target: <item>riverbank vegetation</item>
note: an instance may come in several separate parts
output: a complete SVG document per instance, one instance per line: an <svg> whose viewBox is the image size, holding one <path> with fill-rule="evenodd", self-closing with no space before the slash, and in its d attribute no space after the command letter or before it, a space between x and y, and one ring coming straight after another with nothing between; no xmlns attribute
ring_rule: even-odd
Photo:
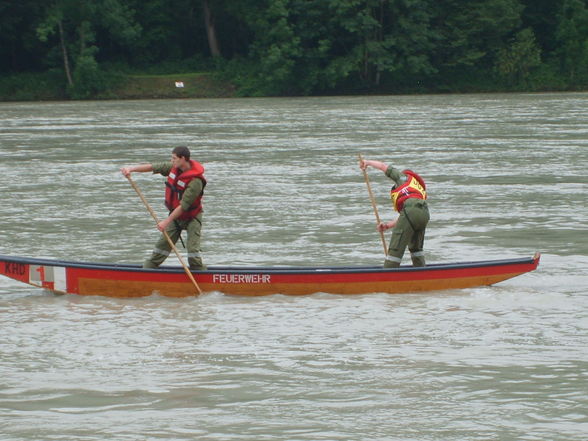
<svg viewBox="0 0 588 441"><path fill-rule="evenodd" d="M579 90L588 88L588 0L173 0L7 0L0 5L0 99L11 100L223 96L261 96L343 94Z"/></svg>

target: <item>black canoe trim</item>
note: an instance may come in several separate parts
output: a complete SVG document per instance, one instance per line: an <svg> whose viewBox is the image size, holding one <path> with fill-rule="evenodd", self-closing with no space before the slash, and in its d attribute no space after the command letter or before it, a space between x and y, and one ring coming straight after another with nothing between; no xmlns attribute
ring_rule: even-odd
<svg viewBox="0 0 588 441"><path fill-rule="evenodd" d="M431 264L424 267L415 267L407 265L391 269L373 266L335 266L313 267L291 266L211 266L205 271L191 271L195 273L233 273L248 274L255 273L290 274L305 274L328 273L332 274L353 273L409 272L447 270L486 267L504 266L524 264L534 264L539 255L537 252L534 257L452 263ZM94 270L125 271L157 273L179 273L185 271L181 266L165 266L155 269L145 269L136 264L117 264L78 262L61 260L41 259L0 255L0 262L18 263L22 264L67 267Z"/></svg>

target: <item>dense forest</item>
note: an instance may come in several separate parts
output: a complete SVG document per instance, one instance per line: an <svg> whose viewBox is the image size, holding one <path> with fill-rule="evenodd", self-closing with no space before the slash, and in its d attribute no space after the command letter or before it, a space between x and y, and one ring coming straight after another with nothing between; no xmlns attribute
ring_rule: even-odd
<svg viewBox="0 0 588 441"><path fill-rule="evenodd" d="M21 88L25 97L27 88L58 88L69 98L98 97L128 74L172 74L184 72L209 72L234 84L241 96L278 95L313 95L343 93L381 93L570 90L585 89L588 85L588 0L3 0L0 4L0 88Z"/></svg>

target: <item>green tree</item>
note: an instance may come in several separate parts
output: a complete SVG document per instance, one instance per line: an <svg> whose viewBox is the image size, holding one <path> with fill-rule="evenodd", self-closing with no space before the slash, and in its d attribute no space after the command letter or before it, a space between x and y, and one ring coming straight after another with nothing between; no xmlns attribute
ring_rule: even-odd
<svg viewBox="0 0 588 441"><path fill-rule="evenodd" d="M564 0L520 0L524 7L522 15L522 28L532 28L537 42L544 56L554 51L557 46L557 41L555 37L555 33L558 23L558 14L562 7Z"/></svg>
<svg viewBox="0 0 588 441"><path fill-rule="evenodd" d="M568 75L569 81L573 84L579 81L584 81L588 80L588 9L584 0L565 0L558 15L559 21L558 27L556 31L556 38L559 43L559 47L557 51L561 61L563 70Z"/></svg>
<svg viewBox="0 0 588 441"><path fill-rule="evenodd" d="M43 48L36 35L35 28L44 13L43 2L39 0L5 0L0 3L0 60L0 73L16 72L27 70L41 70L43 66L41 59L43 55Z"/></svg>
<svg viewBox="0 0 588 441"><path fill-rule="evenodd" d="M253 35L247 56L251 69L249 77L257 78L256 86L271 93L312 93L329 91L341 86L359 89L374 88L396 76L435 71L429 60L428 52L433 45L429 25L428 0L330 0L322 2L310 2L303 0L265 0L240 10L239 16L243 18Z"/></svg>
<svg viewBox="0 0 588 441"><path fill-rule="evenodd" d="M430 9L426 0L331 0L329 13L333 21L332 27L335 31L334 50L328 69L340 72L340 80L351 74L357 75L359 81L368 86L379 86L386 73L390 76L425 73L431 73L436 69L431 65L429 56L433 43L433 34L430 29Z"/></svg>
<svg viewBox="0 0 588 441"><path fill-rule="evenodd" d="M493 90L506 79L513 85L539 89L577 87L588 83L588 0L181 0L2 0L0 4L0 73L14 89L20 83L10 74L48 69L51 83L60 88L55 78L61 74L71 97L90 97L107 87L106 70L128 65L133 70L170 73L218 66L230 73L230 77L246 95L270 95L378 91L407 91L419 84L439 90Z"/></svg>
<svg viewBox="0 0 588 441"><path fill-rule="evenodd" d="M538 66L541 62L541 52L536 43L534 34L531 28L527 28L519 31L511 45L500 49L497 58L496 67L499 73L508 79L510 84L523 83L527 78L531 68Z"/></svg>
<svg viewBox="0 0 588 441"><path fill-rule="evenodd" d="M520 25L523 6L518 0L473 0L469 1L459 0L433 0L436 9L435 16L435 27L438 32L439 38L436 50L436 63L441 66L482 66L490 69L494 63L494 57L503 46L505 41Z"/></svg>
<svg viewBox="0 0 588 441"><path fill-rule="evenodd" d="M99 48L95 43L97 29L105 32L115 41L121 44L128 44L140 34L140 27L133 21L132 12L121 0L55 0L46 11L45 18L37 28L37 33L41 41L48 42L56 36L67 82L73 96L83 98L99 91L104 86L101 82L102 76L95 58Z"/></svg>
<svg viewBox="0 0 588 441"><path fill-rule="evenodd" d="M227 2L227 13L234 17L239 17L245 29L240 36L244 35L248 42L245 48L245 53L235 56L228 68L232 73L232 78L240 87L243 94L250 95L276 95L293 93L295 83L294 68L302 55L299 36L295 32L289 7L290 0L235 0Z"/></svg>

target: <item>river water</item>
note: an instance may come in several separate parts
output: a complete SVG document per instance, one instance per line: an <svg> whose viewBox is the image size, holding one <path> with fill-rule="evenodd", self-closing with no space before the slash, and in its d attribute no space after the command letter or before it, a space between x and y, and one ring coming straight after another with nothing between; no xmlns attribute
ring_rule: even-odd
<svg viewBox="0 0 588 441"><path fill-rule="evenodd" d="M362 265L382 263L383 253L365 183L357 165L358 154L420 172L428 182L431 216L425 246L428 262L450 262L543 255L538 271L490 287L423 294L344 296L317 294L303 297L271 296L245 299L214 293L190 299L57 296L4 278L0 279L0 440L460 440L584 441L588 436L588 199L588 93L561 94L473 95L23 103L0 103L0 254L84 261L139 263L148 255L158 236L149 214L118 169L123 165L167 160L175 145L188 145L207 170L203 251L207 265ZM163 178L146 173L133 176L153 207L163 216ZM390 183L377 169L369 172L382 219L393 219L387 194Z"/></svg>

